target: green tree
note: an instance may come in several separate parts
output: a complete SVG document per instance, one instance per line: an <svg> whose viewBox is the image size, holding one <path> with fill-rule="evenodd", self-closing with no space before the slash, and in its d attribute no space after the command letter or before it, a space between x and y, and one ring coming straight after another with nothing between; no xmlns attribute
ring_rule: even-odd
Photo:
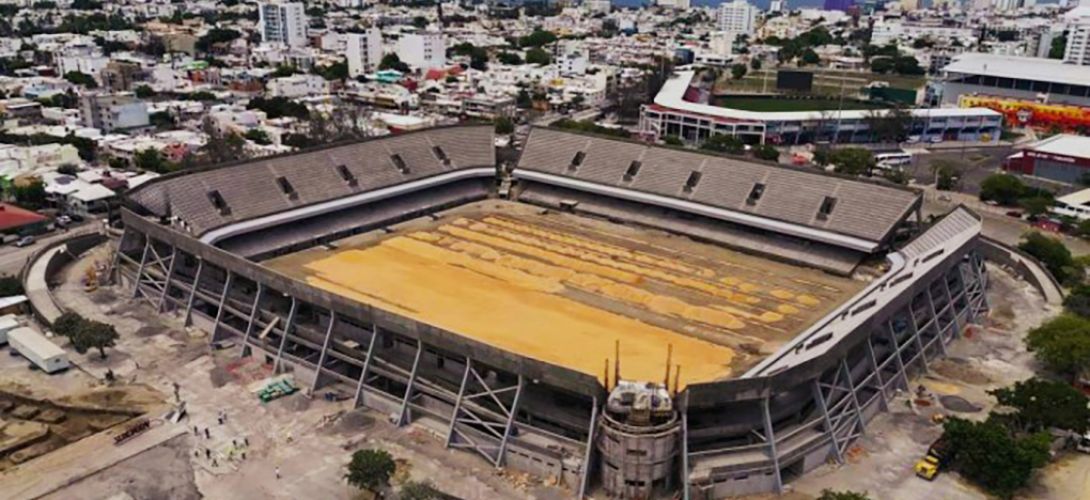
<svg viewBox="0 0 1090 500"><path fill-rule="evenodd" d="M1090 320L1073 314L1064 314L1049 321L1030 331L1026 338L1027 347L1046 368L1073 380L1080 373L1090 369Z"/></svg>
<svg viewBox="0 0 1090 500"><path fill-rule="evenodd" d="M292 76L298 72L294 66L285 64L279 64L276 68L270 75L271 78L279 78Z"/></svg>
<svg viewBox="0 0 1090 500"><path fill-rule="evenodd" d="M1045 432L1018 438L1012 436L1009 430L996 421L972 422L954 417L944 421L944 435L953 453L952 465L967 479L979 485L989 492L1002 498L1011 498L1018 490L1026 485L1036 469L1048 462L1050 437Z"/></svg>
<svg viewBox="0 0 1090 500"><path fill-rule="evenodd" d="M817 53L813 50L809 48L802 52L799 65L815 65L820 63L820 58Z"/></svg>
<svg viewBox="0 0 1090 500"><path fill-rule="evenodd" d="M159 173L164 173L173 169L171 163L165 159L159 150L152 148L148 148L137 152L134 156L134 165L142 170Z"/></svg>
<svg viewBox="0 0 1090 500"><path fill-rule="evenodd" d="M829 163L835 165L835 171L843 174L856 176L868 174L872 171L876 164L874 156L869 150L861 148L851 147L847 148L837 149L830 152L828 157Z"/></svg>
<svg viewBox="0 0 1090 500"><path fill-rule="evenodd" d="M751 68L755 71L760 70L762 66L761 60L757 58L754 58L750 60L750 68Z"/></svg>
<svg viewBox="0 0 1090 500"><path fill-rule="evenodd" d="M258 96L251 99L247 104L247 109L257 109L266 113L267 118L272 119L286 116L304 120L309 117L309 111L305 104L281 96L266 98Z"/></svg>
<svg viewBox="0 0 1090 500"><path fill-rule="evenodd" d="M1049 196L1032 196L1019 199L1018 203L1025 211L1027 215L1034 216L1039 216L1047 213L1049 208L1053 205L1054 199Z"/></svg>
<svg viewBox="0 0 1090 500"><path fill-rule="evenodd" d="M389 480L396 468L396 464L390 454L383 450L371 449L357 451L353 453L351 461L347 466L348 471L344 478L352 486L374 492L381 488L388 486Z"/></svg>
<svg viewBox="0 0 1090 500"><path fill-rule="evenodd" d="M171 113L167 111L161 111L149 114L149 123L159 129L172 129L176 124L175 119Z"/></svg>
<svg viewBox="0 0 1090 500"><path fill-rule="evenodd" d="M84 321L84 318L77 313L73 312L66 312L59 316L53 323L51 327L55 334L65 337L69 337L75 333L80 328Z"/></svg>
<svg viewBox="0 0 1090 500"><path fill-rule="evenodd" d="M1019 198L1023 197L1028 188L1015 176L1008 174L993 174L981 181L979 198L983 201L993 201L1000 204L1009 206L1015 204Z"/></svg>
<svg viewBox="0 0 1090 500"><path fill-rule="evenodd" d="M13 185L13 195L17 203L22 206L27 208L34 209L41 208L46 202L45 184L39 179L35 178L24 182Z"/></svg>
<svg viewBox="0 0 1090 500"><path fill-rule="evenodd" d="M499 63L506 65L519 65L523 63L522 58L518 54L510 52L504 51L497 54L496 58Z"/></svg>
<svg viewBox="0 0 1090 500"><path fill-rule="evenodd" d="M84 320L69 338L78 353L83 354L92 349L97 349L102 359L106 358L105 348L114 346L119 336L114 326L112 325L91 320Z"/></svg>
<svg viewBox="0 0 1090 500"><path fill-rule="evenodd" d="M1090 285L1084 284L1080 284L1072 287L1063 302L1065 308L1070 312L1084 318L1090 318Z"/></svg>
<svg viewBox="0 0 1090 500"><path fill-rule="evenodd" d="M872 500L869 496L864 493L860 493L846 490L844 491L837 491L826 489L824 489L816 500Z"/></svg>
<svg viewBox="0 0 1090 500"><path fill-rule="evenodd" d="M1050 49L1048 54L1048 58L1053 59L1063 59L1067 43L1067 35L1065 32L1063 35L1053 38L1051 44Z"/></svg>
<svg viewBox="0 0 1090 500"><path fill-rule="evenodd" d="M505 116L500 116L495 121L495 132L498 134L512 134L515 130L515 126L511 119Z"/></svg>
<svg viewBox="0 0 1090 500"><path fill-rule="evenodd" d="M713 135L706 140L700 147L700 149L738 155L744 153L744 144L738 137L730 135Z"/></svg>
<svg viewBox="0 0 1090 500"><path fill-rule="evenodd" d="M198 39L195 44L195 47L198 52L205 53L218 52L220 48L241 37L241 32L232 29L216 28L212 28Z"/></svg>
<svg viewBox="0 0 1090 500"><path fill-rule="evenodd" d="M138 98L142 99L146 99L154 97L156 93L150 86L146 85L139 85L134 89L134 93Z"/></svg>
<svg viewBox="0 0 1090 500"><path fill-rule="evenodd" d="M1077 269L1071 253L1060 240L1046 236L1039 232L1034 231L1024 234L1022 240L1017 247L1042 262L1058 281L1065 283L1069 280L1076 277L1081 270Z"/></svg>
<svg viewBox="0 0 1090 500"><path fill-rule="evenodd" d="M243 137L248 140L260 145L270 145L272 142L265 130L260 128L254 128L246 131Z"/></svg>
<svg viewBox="0 0 1090 500"><path fill-rule="evenodd" d="M9 275L5 275L0 277L0 297L7 297L24 294L24 289L19 277Z"/></svg>
<svg viewBox="0 0 1090 500"><path fill-rule="evenodd" d="M743 64L738 63L731 66L732 78L736 80L740 80L746 75L747 71L747 67Z"/></svg>
<svg viewBox="0 0 1090 500"><path fill-rule="evenodd" d="M525 61L530 64L547 65L551 63L551 57L545 50L538 48L532 48L527 51Z"/></svg>
<svg viewBox="0 0 1090 500"><path fill-rule="evenodd" d="M533 105L533 100L529 92L525 89L520 89L517 95L516 100L516 106L520 109L530 109Z"/></svg>
<svg viewBox="0 0 1090 500"><path fill-rule="evenodd" d="M754 157L762 160L773 161L778 161L780 154L776 148L768 144L756 145L752 150Z"/></svg>
<svg viewBox="0 0 1090 500"><path fill-rule="evenodd" d="M997 389L989 392L996 398L999 404L1014 408L1018 411L1008 416L1020 432L1029 433L1045 431L1054 428L1071 431L1080 435L1085 433L1090 425L1090 409L1087 397L1067 383L1039 378L1034 378L1018 382L1013 387Z"/></svg>
<svg viewBox="0 0 1090 500"><path fill-rule="evenodd" d="M97 83L91 75L77 71L69 71L63 75L64 79L75 85L81 85L89 89L94 89L98 87Z"/></svg>
<svg viewBox="0 0 1090 500"><path fill-rule="evenodd" d="M936 188L939 190L952 190L956 188L961 173L962 167L959 163L949 160L935 160L929 164L930 169L936 181Z"/></svg>
<svg viewBox="0 0 1090 500"><path fill-rule="evenodd" d="M74 176L78 174L79 168L75 165L71 163L66 163L57 167L57 173L65 175Z"/></svg>
<svg viewBox="0 0 1090 500"><path fill-rule="evenodd" d="M673 135L667 135L662 137L662 141L665 145L674 146L684 146L684 142L678 137Z"/></svg>
<svg viewBox="0 0 1090 500"><path fill-rule="evenodd" d="M557 39L556 35L549 31L541 30L539 29L526 36L522 37L519 41L519 45L522 47L531 47L538 48L555 42Z"/></svg>
<svg viewBox="0 0 1090 500"><path fill-rule="evenodd" d="M397 54L393 53L389 53L384 55L379 64L379 70L390 70L390 69L398 71L402 73L407 73L411 71L411 68L405 63L401 61Z"/></svg>

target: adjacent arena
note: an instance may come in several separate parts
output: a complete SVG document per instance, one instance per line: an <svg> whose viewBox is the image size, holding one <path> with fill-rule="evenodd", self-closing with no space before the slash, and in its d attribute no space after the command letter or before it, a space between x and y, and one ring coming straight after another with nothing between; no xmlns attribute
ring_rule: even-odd
<svg viewBox="0 0 1090 500"><path fill-rule="evenodd" d="M431 429L451 447L476 451L491 463L554 477L581 497L593 489L613 496L710 498L783 489L784 482L842 454L867 421L970 324L986 314L986 276L978 248L981 220L963 207L928 225L919 219L920 196L915 192L767 164L544 129L533 129L517 165L496 164L491 127L468 126L434 129L168 176L130 192L123 213L125 228L112 270L136 297L210 332L212 341L232 340L281 371L292 371L315 390L333 383L349 384L357 405L380 410L400 426L414 423Z"/></svg>

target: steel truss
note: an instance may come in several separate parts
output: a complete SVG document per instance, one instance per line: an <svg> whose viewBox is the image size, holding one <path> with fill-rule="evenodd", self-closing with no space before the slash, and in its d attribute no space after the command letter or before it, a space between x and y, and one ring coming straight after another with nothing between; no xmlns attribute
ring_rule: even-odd
<svg viewBox="0 0 1090 500"><path fill-rule="evenodd" d="M466 357L464 372L449 424L446 442L446 447L471 449L479 453L499 468L503 465L507 445L512 433L525 380L519 375L516 384L508 386L497 386L488 382L474 366L473 360ZM474 403L482 407L489 407L491 402L498 409L500 418L474 409L469 403ZM514 393L511 404L505 404L499 396L510 391Z"/></svg>
<svg viewBox="0 0 1090 500"><path fill-rule="evenodd" d="M282 310L270 319L269 300L273 291L261 281L255 281L256 292L239 294L241 276L195 256L190 261L180 248L130 230L124 233L108 273L118 277L132 277L132 297L145 300L159 312L176 310L187 326L192 323L195 313L208 317L210 330L209 343L233 336L240 337L243 356L254 347L260 347L273 361L274 370L282 370L286 362L302 362L316 370L310 385L314 392L331 378L347 379L344 373L330 371L334 359L345 361L345 354L333 352L338 328L346 321L329 309L329 323L316 333L308 324L299 324L303 299L285 295L292 305L285 315ZM385 409L388 398L397 401L392 420L397 426L406 426L423 413L443 420L448 426L447 447L473 449L497 468L505 465L509 446L518 434L518 413L528 381L519 375L514 383L499 382L480 362L465 358L464 382L457 392L423 376L426 344L416 339L410 366L403 367L379 356L381 330L373 324L367 348L347 364L360 367L359 376L352 379L355 384L353 408L372 406ZM584 463L572 485L573 492L585 493L590 488L593 463L593 441L596 435L598 402L595 398L588 423L586 441L569 440L569 445L585 446L580 450ZM453 407L450 413L425 407L418 400L425 396ZM391 394L380 386L381 378L404 384L404 391ZM304 359L292 356L289 341L314 351ZM265 328L275 335L267 342L254 340ZM378 407L367 398L380 395L384 401ZM314 341L299 337L305 333L313 334ZM535 432L551 433L534 427ZM269 328L274 321L281 324Z"/></svg>
<svg viewBox="0 0 1090 500"><path fill-rule="evenodd" d="M848 449L854 440L865 433L868 410L875 403L886 411L898 391L909 390L912 370L926 373L931 362L947 352L947 344L959 337L968 325L980 322L989 309L985 295L987 276L983 259L974 252L923 288L905 307L880 324L859 346L851 350L811 383L812 414L816 420L798 419L816 423L823 438L806 448L813 451L819 446L828 445L830 459L843 463ZM797 429L777 429L771 417L774 398L767 396L753 403L760 406L761 425L753 430L769 459L760 471L772 474L774 491L783 492L781 468L792 465L784 462L778 445L796 433ZM707 455L706 451L690 452L688 413L682 412L682 497L688 499L694 489L687 479L694 458ZM714 449L713 454L743 453L757 445L746 444ZM903 320L902 329L894 325Z"/></svg>

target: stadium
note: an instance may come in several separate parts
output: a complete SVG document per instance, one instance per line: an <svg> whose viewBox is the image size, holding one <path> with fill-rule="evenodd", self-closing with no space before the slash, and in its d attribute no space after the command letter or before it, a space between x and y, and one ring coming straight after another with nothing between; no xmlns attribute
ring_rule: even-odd
<svg viewBox="0 0 1090 500"><path fill-rule="evenodd" d="M777 93L755 93L737 96L719 105L702 90L695 71L678 71L668 79L651 103L642 106L639 127L641 136L656 141L668 136L676 137L688 144L701 144L713 135L732 135L752 144L796 145L827 142L838 144L882 142L871 128L874 120L887 114L890 107L870 103L866 106L845 99L791 100ZM922 142L959 141L986 143L997 143L1002 127L1002 114L984 107L909 108L908 135Z"/></svg>
<svg viewBox="0 0 1090 500"><path fill-rule="evenodd" d="M611 496L711 498L770 491L829 460L839 460L868 422L987 310L979 217L962 207L929 224L920 219L921 196L913 191L765 163L540 128L532 129L517 164L497 164L491 125L431 129L168 175L130 191L121 210L124 229L112 267L113 277L138 299L210 333L210 342L228 342L318 390L336 383L352 388L355 405L388 414L393 423L429 429L449 447L477 453L490 463L553 478L580 497L595 490Z"/></svg>

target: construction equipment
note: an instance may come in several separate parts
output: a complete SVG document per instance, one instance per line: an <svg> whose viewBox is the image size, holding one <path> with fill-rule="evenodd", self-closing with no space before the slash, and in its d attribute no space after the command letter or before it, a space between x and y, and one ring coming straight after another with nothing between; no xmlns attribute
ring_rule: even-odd
<svg viewBox="0 0 1090 500"><path fill-rule="evenodd" d="M940 437L937 441L932 444L928 450L926 455L915 464L914 469L917 476L930 481L934 479L942 470L948 466L951 455L948 444L944 437Z"/></svg>
<svg viewBox="0 0 1090 500"><path fill-rule="evenodd" d="M292 394L298 390L289 379L280 379L271 382L257 392L258 396L262 403L266 403L279 398Z"/></svg>

